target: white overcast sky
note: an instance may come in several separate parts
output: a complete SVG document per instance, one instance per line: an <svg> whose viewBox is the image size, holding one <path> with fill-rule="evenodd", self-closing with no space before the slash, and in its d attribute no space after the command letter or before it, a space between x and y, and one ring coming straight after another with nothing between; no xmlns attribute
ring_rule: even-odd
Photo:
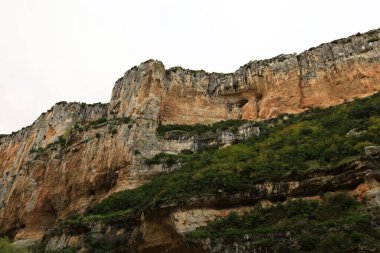
<svg viewBox="0 0 380 253"><path fill-rule="evenodd" d="M109 101L114 82L130 68L148 59L159 59L168 67L179 65L188 68L219 72L232 72L250 60L270 58L282 53L299 53L313 46L359 32L363 32L380 27L380 1L376 0L351 1L347 0L320 0L316 1L296 0L257 0L138 0L134 1L122 0L0 0L0 133L10 133L30 124L43 112L59 101L75 101L91 103Z"/></svg>

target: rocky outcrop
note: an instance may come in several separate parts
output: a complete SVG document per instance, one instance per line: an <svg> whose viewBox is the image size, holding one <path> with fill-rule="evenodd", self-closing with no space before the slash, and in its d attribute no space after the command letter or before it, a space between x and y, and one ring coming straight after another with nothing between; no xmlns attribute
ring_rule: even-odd
<svg viewBox="0 0 380 253"><path fill-rule="evenodd" d="M238 142L246 140L251 137L260 135L260 128L253 123L254 122L250 122L241 125L235 129L231 130L222 130L215 132L211 132L200 135L185 132L175 131L168 132L161 138L159 138L157 145L158 149L165 153L173 154L177 154L181 152L188 151L195 152L203 147L212 146L226 147Z"/></svg>
<svg viewBox="0 0 380 253"><path fill-rule="evenodd" d="M244 206L242 207L238 207L218 209L212 208L197 208L185 210L179 210L174 212L173 216L174 224L176 231L180 234L184 236L189 232L190 232L201 226L205 226L209 223L219 218L223 218L227 217L230 213L234 212L240 215L249 212L254 208L251 206Z"/></svg>
<svg viewBox="0 0 380 253"><path fill-rule="evenodd" d="M115 84L110 103L89 105L76 103L58 103L40 117L30 126L8 136L0 136L0 233L14 236L16 240L32 238L40 239L55 222L74 212L82 212L89 206L101 200L113 192L136 187L155 175L166 172L168 168L160 166L148 166L144 161L162 152L176 153L182 149L196 150L200 146L214 143L225 145L258 132L252 126L238 133L225 132L209 139L187 139L173 140L157 137L156 130L160 124L182 124L209 123L229 119L259 120L285 113L297 113L312 107L325 107L372 94L380 89L380 30L374 30L364 34L360 34L344 39L321 45L297 55L281 55L268 60L252 61L230 74L209 73L183 69L179 67L166 70L161 62L151 60L129 70Z"/></svg>

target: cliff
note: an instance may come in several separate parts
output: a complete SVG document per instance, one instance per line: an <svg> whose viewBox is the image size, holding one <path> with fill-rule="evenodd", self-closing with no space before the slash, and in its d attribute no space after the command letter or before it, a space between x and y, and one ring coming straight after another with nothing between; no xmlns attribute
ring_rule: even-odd
<svg viewBox="0 0 380 253"><path fill-rule="evenodd" d="M164 162L152 163L146 162L162 153L179 153L184 150L197 151L201 146L214 145L224 146L260 133L260 128L251 123L232 130L216 131L213 136L178 136L174 138L158 136L156 131L159 126L173 124L209 124L224 120L263 120L283 114L299 113L313 107L327 107L370 95L380 90L380 30L373 30L367 33L356 35L312 48L298 55L281 55L268 60L252 61L230 74L209 73L184 69L177 67L166 70L161 62L150 60L128 71L115 84L109 104L58 103L40 117L30 126L10 135L0 137L0 233L10 235L16 240L40 240L55 223L73 213L82 213L87 209L115 192L134 188L148 182L153 176L181 168L177 165Z"/></svg>
<svg viewBox="0 0 380 253"><path fill-rule="evenodd" d="M158 120L162 124L181 124L210 123L222 120L239 118L252 120L272 117L285 113L297 113L311 107L325 107L345 102L357 97L363 97L373 93L379 89L379 30L374 30L362 35L356 35L312 48L298 55L281 55L268 60L252 61L240 68L234 74L222 74L188 70L177 67L164 71L164 66L159 62L147 62L127 72L115 85L110 104L110 109L118 115L128 115L142 112L147 109L152 110L160 108L158 112L149 111L149 115Z"/></svg>

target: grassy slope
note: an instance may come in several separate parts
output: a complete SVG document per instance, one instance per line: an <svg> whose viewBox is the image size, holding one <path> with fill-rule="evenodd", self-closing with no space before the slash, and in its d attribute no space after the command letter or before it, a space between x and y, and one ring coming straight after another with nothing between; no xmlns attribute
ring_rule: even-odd
<svg viewBox="0 0 380 253"><path fill-rule="evenodd" d="M363 152L363 147L380 143L380 93L371 97L327 109L317 109L294 116L285 121L276 119L261 123L262 134L247 141L224 149L212 149L204 150L192 155L181 155L181 159L188 162L182 169L169 174L157 177L150 182L136 189L128 190L114 194L98 205L88 210L87 215L107 215L124 210L130 210L138 211L149 205L156 205L165 203L186 201L189 197L208 194L216 194L221 191L233 193L250 190L254 184L267 180L279 180L293 173L303 173L320 167L331 168L356 158ZM345 136L353 127L359 131L366 130L359 136Z"/></svg>

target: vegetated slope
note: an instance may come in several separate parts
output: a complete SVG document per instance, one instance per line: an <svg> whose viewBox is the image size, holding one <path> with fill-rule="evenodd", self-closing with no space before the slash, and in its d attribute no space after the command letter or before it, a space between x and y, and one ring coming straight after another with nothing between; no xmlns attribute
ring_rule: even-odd
<svg viewBox="0 0 380 253"><path fill-rule="evenodd" d="M105 214L115 211L130 209L139 210L150 205L157 205L168 204L172 202L185 202L192 197L210 194L218 194L222 192L233 193L249 191L255 184L267 181L280 181L290 176L296 177L314 170L333 169L351 161L357 160L364 151L365 146L380 145L380 95L376 94L370 98L359 100L327 109L318 109L292 116L286 116L286 121L281 117L260 123L263 130L259 137L254 137L245 142L221 149L207 149L192 155L172 155L173 158L184 159L188 162L179 170L169 174L153 178L151 182L135 189L116 193L98 205L90 209L87 213L92 214ZM347 134L351 131L357 134Z"/></svg>
<svg viewBox="0 0 380 253"><path fill-rule="evenodd" d="M135 219L142 211L155 210L169 206L185 207L190 206L202 206L202 199L222 197L222 202L215 203L223 207L223 201L228 202L228 195L233 200L237 194L256 193L258 185L307 179L322 175L343 173L341 178L353 173L349 168L356 165L372 169L378 173L380 160L364 155L364 148L376 150L380 142L380 93L367 98L326 109L314 109L298 115L284 115L278 118L258 123L262 131L259 137L221 149L209 148L193 154L167 155L160 154L161 158L168 156L174 162L178 159L186 163L181 169L152 179L152 181L135 189L123 191L112 195L101 203L89 209L84 216L74 216L63 224L84 224L94 220ZM368 208L350 197L343 195L324 196L324 192L339 190L351 190L364 181L360 177L359 181L349 181L346 185L324 186L317 190L312 188L299 192L299 196L320 195L322 202L304 200L282 204L266 209L258 209L241 217L234 214L223 220L216 221L189 234L187 239L203 244L202 238L212 238L205 247L229 247L228 244L250 242L251 248L260 248L282 252L316 250L321 252L374 251L378 250L380 239L378 214L374 208ZM160 130L163 135L166 131L181 130L183 135L188 132L205 133L207 129L213 131L214 126L173 126L163 126ZM259 196L251 204L266 198L275 201L285 201L287 188L277 195ZM236 128L237 121L217 123L227 129L229 124ZM379 175L375 173L375 180L379 180Z"/></svg>
<svg viewBox="0 0 380 253"><path fill-rule="evenodd" d="M321 252L325 253L338 252L378 252L380 248L379 208L375 210L368 209L365 205L344 194L326 194L322 199L321 203L315 200L296 200L266 208L260 208L240 216L232 212L228 217L211 222L208 226L199 228L189 233L188 239L208 246L212 248L234 249L234 244L243 245L242 249L246 250L260 248L264 251L287 252ZM206 241L205 239L211 239L212 243ZM376 214L378 219L373 219ZM221 250L217 252L225 252Z"/></svg>

